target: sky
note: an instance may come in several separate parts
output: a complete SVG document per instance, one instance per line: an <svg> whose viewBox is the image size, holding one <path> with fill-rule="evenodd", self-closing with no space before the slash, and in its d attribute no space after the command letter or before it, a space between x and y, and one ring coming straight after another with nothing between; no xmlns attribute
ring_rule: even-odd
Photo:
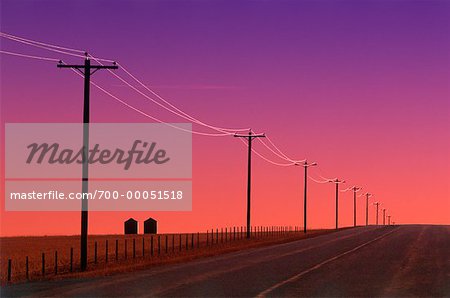
<svg viewBox="0 0 450 298"><path fill-rule="evenodd" d="M2 32L61 46L85 50L93 55L117 61L170 102L204 122L223 127L251 128L256 132L266 133L277 146L292 158L314 160L320 165L310 170L311 177L338 177L347 181L347 186L357 185L374 194L369 207L371 224L375 221L375 202L379 201L397 223L450 224L450 95L449 91L450 49L450 1L368 1L200 1L45 1L1 0L0 12ZM161 232L201 232L207 229L245 225L247 148L234 137L209 137L193 135L193 208L188 212L90 212L88 231L92 234L123 233L123 220L133 217L140 222L154 216ZM57 69L54 62L13 57L1 54L1 94L2 124L10 122L82 122L82 80L67 70ZM278 167L254 156L252 167L252 225L300 226L303 221L303 172L301 167ZM6 212L3 203L0 211L2 236L79 234L80 212ZM334 184L319 184L310 180L308 186L308 225L312 228L334 228ZM91 92L91 122L153 122L93 88ZM106 72L98 72L92 79L131 104L166 122L183 122L179 117L170 114L136 94ZM83 63L80 59L12 42L1 37L1 50L55 58L74 63ZM353 225L353 201L351 192L340 193L339 226ZM274 161L283 162L255 141L254 149ZM358 198L358 224L364 224L364 199ZM4 189L4 128L2 130L2 184ZM195 124L194 129L207 131Z"/></svg>

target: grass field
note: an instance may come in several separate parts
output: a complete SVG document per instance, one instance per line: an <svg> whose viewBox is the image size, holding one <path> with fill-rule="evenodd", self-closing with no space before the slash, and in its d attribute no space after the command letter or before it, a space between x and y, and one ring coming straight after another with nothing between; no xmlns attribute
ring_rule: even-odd
<svg viewBox="0 0 450 298"><path fill-rule="evenodd" d="M93 235L88 237L88 270L84 272L79 272L80 244L79 236L10 237L0 238L1 259L1 284L7 283L8 277L8 260L11 260L11 282L81 276L95 276L104 275L168 263L181 262L201 257L210 256L243 249L291 241L307 237L312 237L333 231L334 230L317 230L311 231L306 235L301 232L293 231L273 231L266 229L262 232L252 233L251 239L246 239L244 233L235 232L231 229L215 230L212 237L210 232L206 233L182 234L134 235ZM73 251L72 258L72 272L71 269L71 250ZM28 256L28 278L26 262ZM55 263L55 253L57 253L57 263ZM44 267L42 260L44 253Z"/></svg>

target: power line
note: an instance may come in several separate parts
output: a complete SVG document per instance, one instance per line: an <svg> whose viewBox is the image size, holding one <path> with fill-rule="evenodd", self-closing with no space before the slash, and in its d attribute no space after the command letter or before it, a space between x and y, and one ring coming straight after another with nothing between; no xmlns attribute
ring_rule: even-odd
<svg viewBox="0 0 450 298"><path fill-rule="evenodd" d="M85 53L85 51L71 48L64 47L46 43L41 42L29 39L2 32L0 32L0 35L6 38L11 38L37 44L48 47L51 47L62 50L71 51L77 52L83 54Z"/></svg>
<svg viewBox="0 0 450 298"><path fill-rule="evenodd" d="M175 110L184 115L192 121L196 122L198 124L206 126L217 130L224 131L236 132L239 131L247 131L250 129L246 128L225 128L209 125L203 122L183 111L165 99L157 93L151 89L145 84L124 67L122 64L119 64L124 72L130 76L132 78L140 85L152 94Z"/></svg>
<svg viewBox="0 0 450 298"><path fill-rule="evenodd" d="M178 113L166 107L152 98L142 92L132 85L127 81L115 73L109 70L110 73L131 88L143 96L167 110L187 120L192 121L205 126L219 131L224 133L222 135L231 135L232 133L225 132L224 130L246 130L244 129L227 129L209 125L205 124L189 115L171 104L145 85L128 71L120 64L121 68L131 77L153 94L180 112ZM270 139L269 141L282 155L277 153L264 143L263 145L276 155L284 159L293 162L286 164L278 163L268 159L259 153L252 149L253 152L261 158L270 163L274 165L281 166L289 166L293 165L296 161L289 159ZM222 134L215 134L215 136L221 136ZM98 60L95 57L91 56L94 60ZM185 114L186 116L180 114L181 113Z"/></svg>
<svg viewBox="0 0 450 298"><path fill-rule="evenodd" d="M124 79L116 74L112 72L111 72L115 77L124 83L135 91L159 106L178 116L183 118L189 121L192 121L194 120L187 117L168 108L159 102L142 92ZM223 133L226 135L232 135L233 133L220 130L208 125L203 125L202 123L202 125L212 129ZM199 122L193 121L197 123Z"/></svg>
<svg viewBox="0 0 450 298"><path fill-rule="evenodd" d="M298 162L300 163L306 161L305 159L301 160L294 160L289 157L282 151L278 148L270 138L266 136L267 141L278 151L280 155L277 156L281 157L286 160L292 162ZM261 139L258 140L263 143L265 142ZM265 143L264 145L267 147L268 147Z"/></svg>
<svg viewBox="0 0 450 298"><path fill-rule="evenodd" d="M114 95L94 82L89 83L107 95L129 108L152 120L189 133L207 136L228 136L234 134L231 132L245 131L245 128L225 128L212 125L203 122L180 109L161 96L150 88L129 71L122 65L120 65L122 70L139 85L152 94L152 96L139 90L136 86L120 76L109 70L108 71L136 92L168 111L182 118L197 124L219 132L220 133L209 133L185 129L181 127L164 122L135 107ZM114 62L111 60L98 58L88 54L82 50L69 48L37 41L1 32L0 36L15 42L43 49L50 51L75 57L83 57L87 56L93 59L102 65L101 61L108 62ZM284 163L276 162L266 157L259 153L253 148L249 148L249 151L254 153L268 163L278 166L288 167L300 162L305 162L306 160L297 161L291 158L282 151L276 145L270 138L266 137L268 144L264 141L258 138L262 145L277 157L289 163ZM39 60L56 62L61 60L52 58L25 54L8 51L0 50L0 53L8 55ZM323 176L319 175L323 181L317 180L312 177L305 174L305 180L307 176L313 181L320 184L337 181L338 179L330 179ZM370 194L366 193L366 226L368 223L368 198ZM353 188L348 188L340 191L345 193ZM338 193L336 193L336 204L338 199ZM336 208L336 222L338 213ZM320 167L318 171L322 172ZM355 191L354 197L357 195ZM354 208L356 211L356 203ZM81 55L83 52L85 56ZM154 95L157 99L153 98Z"/></svg>
<svg viewBox="0 0 450 298"><path fill-rule="evenodd" d="M38 56L30 55L19 53L12 52L8 51L0 50L0 53L9 55L21 57L34 59L39 60L50 61L55 62L59 62L60 60L53 58L44 57Z"/></svg>
<svg viewBox="0 0 450 298"><path fill-rule="evenodd" d="M37 41L16 36L2 32L0 32L0 37L1 37L20 43L35 47L54 52L80 58L85 58L86 54L86 51L75 49L68 48L55 45L41 42ZM102 58L96 58L97 60L112 63L115 61L111 60ZM81 54L76 54L68 51L80 53Z"/></svg>
<svg viewBox="0 0 450 298"><path fill-rule="evenodd" d="M86 57L80 54L77 54L61 50L48 47L37 44L30 42L18 39L17 38L4 35L4 33L0 33L0 36L8 39L14 41L25 44L35 47L51 51L61 54L63 54L68 55L80 58L84 58Z"/></svg>
<svg viewBox="0 0 450 298"><path fill-rule="evenodd" d="M188 133L191 133L199 135L208 136L215 136L213 137L222 136L227 136L230 134L216 134L200 132L192 130L185 129L181 127L163 121L153 116L152 116L145 112L127 103L121 99L100 86L98 84L91 80L91 84L104 93L111 97L125 106L144 116L153 120L157 122L171 127Z"/></svg>
<svg viewBox="0 0 450 298"><path fill-rule="evenodd" d="M243 131L248 129L223 128L206 124L181 110L166 100L151 89L129 71L122 65L120 65L122 70L126 73L143 87L165 103L180 112L178 113L156 101L156 100L143 93L132 85L127 81L113 72L109 70L108 71L137 92L169 111L185 119L215 130L221 132L221 134L213 134L186 130L182 129L177 126L169 125L175 128L201 135L210 136L224 136L233 134L228 131ZM68 50L83 53L84 51L45 43L23 38L5 33L1 33L1 36L18 42L52 51L56 51L60 53L64 53L69 55L73 55L73 53L69 53L61 50ZM285 164L275 162L263 156L259 153L253 150L259 157L274 165L281 166L290 166L297 162L291 159L285 154L269 139L269 141L272 145L280 154L277 153L264 143L263 144L273 153L284 160L291 161L291 163ZM91 82L94 86L106 94L139 113L157 122L166 123L132 106L93 82ZM107 61L112 62L112 60L103 59L95 57L86 53L84 53L102 65L101 61ZM81 54L76 56L85 58ZM58 61L57 59L48 61Z"/></svg>
<svg viewBox="0 0 450 298"><path fill-rule="evenodd" d="M252 152L256 154L259 157L267 162L276 166L279 166L286 167L292 166L296 163L281 163L275 162L267 158L261 154L253 148L252 147ZM248 145L244 140L240 139L246 146Z"/></svg>
<svg viewBox="0 0 450 298"><path fill-rule="evenodd" d="M353 189L351 188L353 187L349 187L343 190L340 190L340 192L346 192Z"/></svg>
<svg viewBox="0 0 450 298"><path fill-rule="evenodd" d="M329 179L321 181L316 179L315 179L309 175L308 174L308 178L317 183L322 184L329 183Z"/></svg>
<svg viewBox="0 0 450 298"><path fill-rule="evenodd" d="M166 110L178 116L187 120L214 130L230 135L234 134L232 132L248 130L249 129L224 128L219 127L207 124L188 114L183 111L175 106L151 89L141 81L129 71L122 65L120 64L122 70L140 85L163 102L173 108L167 107L153 98L138 89L122 77L113 72L110 71L111 74L136 92L143 96L154 103ZM99 62L96 57L91 56L95 61Z"/></svg>

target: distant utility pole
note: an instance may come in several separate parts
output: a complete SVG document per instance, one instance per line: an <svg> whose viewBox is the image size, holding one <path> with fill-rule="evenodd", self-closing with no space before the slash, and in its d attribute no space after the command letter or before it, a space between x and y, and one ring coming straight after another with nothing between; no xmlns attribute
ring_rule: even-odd
<svg viewBox="0 0 450 298"><path fill-rule="evenodd" d="M386 210L385 207L384 209L383 207L383 225L385 225L386 213L385 214Z"/></svg>
<svg viewBox="0 0 450 298"><path fill-rule="evenodd" d="M252 134L252 132L250 128L248 135L243 135L235 134L234 137L246 138L248 141L248 170L247 191L247 238L250 238L251 233L250 218L251 196L251 161L252 143L253 139L258 138L265 137L265 134L256 134L258 135Z"/></svg>
<svg viewBox="0 0 450 298"><path fill-rule="evenodd" d="M390 215L386 216L388 217L388 225L391 225L391 216Z"/></svg>
<svg viewBox="0 0 450 298"><path fill-rule="evenodd" d="M376 225L378 225L378 217L379 207L380 203L379 202L375 202L374 205L376 205Z"/></svg>
<svg viewBox="0 0 450 298"><path fill-rule="evenodd" d="M337 231L338 228L338 200L339 188L339 184L344 183L346 182L343 180L339 180L337 177L336 179L330 180L328 181L335 183L335 193L336 205L335 209L336 213L335 218L336 222L335 227Z"/></svg>
<svg viewBox="0 0 450 298"><path fill-rule="evenodd" d="M308 167L312 166L316 166L318 164L315 162L309 163L306 161L302 162L304 163L295 163L295 165L300 165L304 167L304 218L304 233L308 232L307 231L307 176L307 171Z"/></svg>
<svg viewBox="0 0 450 298"><path fill-rule="evenodd" d="M368 202L370 196L371 198L372 194L368 193L366 193L366 226L368 226Z"/></svg>
<svg viewBox="0 0 450 298"><path fill-rule="evenodd" d="M354 206L354 226L355 228L357 224L356 205L356 192L362 189L363 188L359 187L353 186L352 188L353 192Z"/></svg>
<svg viewBox="0 0 450 298"><path fill-rule="evenodd" d="M57 66L59 68L70 68L75 69L84 75L84 91L83 124L83 153L82 176L82 193L84 194L88 192L88 163L89 141L90 104L90 79L91 75L100 69L118 69L117 65L108 66L98 65L92 65L87 53L85 53L86 57L83 65L69 65L63 64L61 60ZM87 267L87 246L88 224L88 199L82 199L81 222L81 233L80 266L81 271L85 271Z"/></svg>

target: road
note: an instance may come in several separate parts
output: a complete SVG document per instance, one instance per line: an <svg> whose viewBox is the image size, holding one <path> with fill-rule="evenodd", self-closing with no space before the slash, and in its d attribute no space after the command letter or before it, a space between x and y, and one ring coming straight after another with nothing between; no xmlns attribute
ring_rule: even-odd
<svg viewBox="0 0 450 298"><path fill-rule="evenodd" d="M388 297L411 296L443 296L450 297L450 226L412 225L403 226L374 226L354 228L299 241L227 254L193 261L188 263L165 266L106 277L71 280L38 282L14 285L2 288L1 297L14 296L163 296L169 297L204 296L210 297L219 296L249 297L312 296L326 297L345 296L381 296Z"/></svg>

